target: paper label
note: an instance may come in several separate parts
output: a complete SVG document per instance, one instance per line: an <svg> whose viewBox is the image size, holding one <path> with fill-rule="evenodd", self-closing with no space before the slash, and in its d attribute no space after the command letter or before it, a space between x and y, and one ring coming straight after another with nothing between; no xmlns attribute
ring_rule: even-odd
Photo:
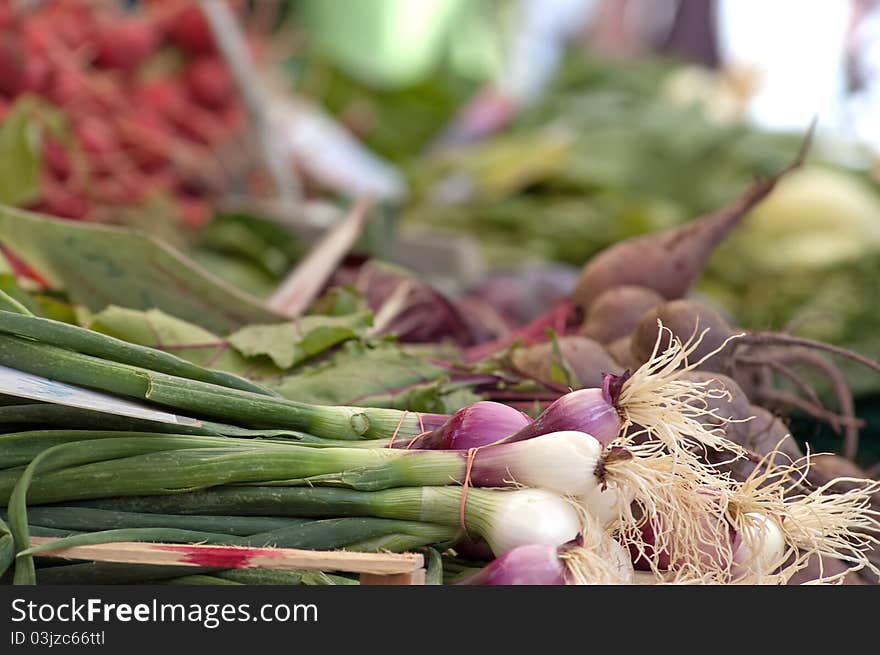
<svg viewBox="0 0 880 655"><path fill-rule="evenodd" d="M197 427L203 425L199 420L157 410L142 404L103 393L63 383L0 365L0 393L50 403L81 408L106 413L165 423Z"/></svg>

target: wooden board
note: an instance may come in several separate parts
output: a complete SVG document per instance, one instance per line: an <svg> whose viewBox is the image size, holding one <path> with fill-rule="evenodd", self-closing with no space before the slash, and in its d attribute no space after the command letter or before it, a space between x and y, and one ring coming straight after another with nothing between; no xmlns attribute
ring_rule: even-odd
<svg viewBox="0 0 880 655"><path fill-rule="evenodd" d="M286 570L299 569L358 573L368 576L365 584L424 584L424 557L416 553L367 553L340 551L317 551L283 548L250 548L252 547L132 542L113 543L75 546L40 552L34 556L48 556L80 560L138 564L217 568L249 568ZM46 537L30 537L31 546L50 544L58 539Z"/></svg>

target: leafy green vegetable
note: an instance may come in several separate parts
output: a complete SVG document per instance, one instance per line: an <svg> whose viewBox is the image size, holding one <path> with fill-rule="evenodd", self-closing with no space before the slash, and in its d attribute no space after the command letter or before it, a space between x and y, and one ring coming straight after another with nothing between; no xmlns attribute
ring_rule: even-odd
<svg viewBox="0 0 880 655"><path fill-rule="evenodd" d="M176 318L156 309L146 311L132 310L112 305L92 318L90 329L133 343L164 350L198 365L251 377L258 377L279 373L274 367L265 367L256 371L254 364L230 347L227 341L197 325Z"/></svg>
<svg viewBox="0 0 880 655"><path fill-rule="evenodd" d="M372 347L352 340L325 361L313 366L303 368L274 385L273 389L285 397L302 402L333 405L352 405L447 413L479 399L463 385L447 381L447 370L423 358L408 354L394 343L384 341Z"/></svg>
<svg viewBox="0 0 880 655"><path fill-rule="evenodd" d="M23 95L14 102L0 123L0 203L12 205L23 205L36 200L40 194L40 172L42 164L42 130L47 129L57 134L63 132L63 124L60 113L54 111L34 96Z"/></svg>
<svg viewBox="0 0 880 655"><path fill-rule="evenodd" d="M308 309L308 314L320 314L328 316L341 316L366 311L368 308L365 298L353 288L348 286L337 286L330 289L323 295L316 299Z"/></svg>
<svg viewBox="0 0 880 655"><path fill-rule="evenodd" d="M249 325L224 338L199 326L154 309L142 311L112 306L92 317L91 329L134 343L160 349L199 365L244 376L253 379L279 377L283 372L350 339L360 338L371 324L371 314L364 312L336 317L309 315L297 321L270 325Z"/></svg>
<svg viewBox="0 0 880 655"><path fill-rule="evenodd" d="M0 207L0 236L5 245L52 283L65 290L73 301L97 312L112 304L144 310L156 308L209 330L224 333L248 324L281 322L285 318L267 308L257 299L227 284L201 268L186 257L161 241L127 229L55 219L37 214L7 207Z"/></svg>
<svg viewBox="0 0 880 655"><path fill-rule="evenodd" d="M276 222L250 214L218 214L198 235L192 249L192 256L195 261L225 281L256 296L265 296L270 294L303 253L303 246L288 228Z"/></svg>
<svg viewBox="0 0 880 655"><path fill-rule="evenodd" d="M228 341L234 348L247 357L266 355L281 369L288 369L344 341L358 337L372 324L372 315L367 312L347 316L331 317L310 315L293 322L271 325L250 325L239 330L228 337Z"/></svg>

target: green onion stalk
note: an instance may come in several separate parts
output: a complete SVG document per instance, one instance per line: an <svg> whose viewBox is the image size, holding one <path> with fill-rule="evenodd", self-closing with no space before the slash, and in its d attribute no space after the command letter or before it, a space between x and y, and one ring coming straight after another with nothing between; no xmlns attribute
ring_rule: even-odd
<svg viewBox="0 0 880 655"><path fill-rule="evenodd" d="M575 538L582 524L581 511L565 498L548 491L536 489L518 489L512 490L452 487L408 487L369 492L333 487L291 487L227 486L169 496L137 496L77 502L73 506L129 511L207 515L338 517L370 516L429 522L442 525L462 527L469 536L484 538L496 555L524 543L548 543L560 545Z"/></svg>
<svg viewBox="0 0 880 655"><path fill-rule="evenodd" d="M186 575L156 582L156 584L177 586L178 585L217 586L243 586L245 583L222 578L207 574L196 574L194 575Z"/></svg>
<svg viewBox="0 0 880 655"><path fill-rule="evenodd" d="M27 402L0 406L0 426L16 426L17 431L34 430L36 425L40 428L60 428L82 430L148 432L253 438L283 438L316 445L354 446L362 444L353 440L327 439L293 430L252 429L204 420L198 425L188 425L180 423L169 423L106 413L82 408L48 403ZM366 440L365 445L373 445L384 446L388 440Z"/></svg>
<svg viewBox="0 0 880 655"><path fill-rule="evenodd" d="M359 584L358 580L347 577L343 575L329 574L321 571L303 570L241 569L231 569L223 571L219 571L211 575L219 578L238 582L242 584L261 585L354 585Z"/></svg>
<svg viewBox="0 0 880 655"><path fill-rule="evenodd" d="M371 491L407 486L437 486L467 483L477 487L525 486L545 489L562 495L585 496L621 467L638 460L606 457L600 444L585 433L570 431L537 437L526 441L488 446L473 454L466 451L412 451L385 449L313 448L295 445L278 446L268 442L254 447L249 439L213 438L210 447L179 448L182 443L197 442L203 437L125 437L64 444L46 450L27 465L31 476L44 455L49 455L57 466L28 482L31 502L45 503L101 497L171 493L228 484L329 485ZM0 496L14 478L7 470L6 486L0 471ZM165 442L175 448L164 449Z"/></svg>
<svg viewBox="0 0 880 655"><path fill-rule="evenodd" d="M322 571L302 570L231 569L208 574L199 574L182 576L159 581L158 584L183 585L328 585L355 585L359 584L358 580L339 575L328 574Z"/></svg>
<svg viewBox="0 0 880 655"><path fill-rule="evenodd" d="M655 446L604 446L590 435L575 431L564 431L509 443L498 443L469 451L323 448L265 442L254 448L251 440L211 438L219 443L210 448L184 447L169 438L175 449L158 447L140 449L139 444L161 443L164 437L107 439L54 446L33 459L20 478L17 470L0 471L0 497L10 493L10 518L15 505L12 499L26 486L30 502L40 504L100 498L171 494L233 484L265 487L328 486L371 492L409 487L417 488L456 485L479 488L526 487L574 498L583 510L601 518L604 524L613 524L638 544L645 517L670 516L692 520L697 513L691 500L699 490L715 489L718 494L726 493L729 480L718 477L714 487L706 485L702 471ZM35 478L34 474L49 456L54 468L43 468ZM713 538L695 529L691 538ZM188 437L190 443L206 438Z"/></svg>
<svg viewBox="0 0 880 655"><path fill-rule="evenodd" d="M65 506L38 506L28 508L29 524L53 528L88 532L132 528L173 528L220 533L228 535L245 537L278 530L311 521L311 519L287 517L226 516L222 517L172 514L156 514L136 512L122 512L96 508Z"/></svg>
<svg viewBox="0 0 880 655"><path fill-rule="evenodd" d="M38 568L40 584L53 585L114 584L156 584L163 580L180 577L182 572L180 566L166 565L153 565L107 562L79 562L75 563L56 565ZM199 567L187 567L186 574L213 573L214 569Z"/></svg>
<svg viewBox="0 0 880 655"><path fill-rule="evenodd" d="M203 543L217 545L290 548L312 550L346 549L351 550L383 550L404 551L410 549L409 544L414 543L420 545L453 542L459 537L459 529L451 526L437 525L423 522L367 517L306 520L280 530L243 537L219 533L172 528L138 528L115 529L75 534L50 543L30 547L19 552L18 557L36 555L64 548L121 542L159 542L192 544ZM406 539L406 547L390 548L365 548L363 544L389 538Z"/></svg>
<svg viewBox="0 0 880 655"><path fill-rule="evenodd" d="M9 500L9 525L18 550L26 549L29 542L26 505L28 488L36 471L40 469L50 471L106 459L121 458L154 450L158 451L191 446L193 439L200 437L183 436L152 435L148 438L124 438L96 439L62 444L42 451L21 471L10 469L0 470L0 487L9 484L11 478L14 483ZM17 559L14 581L24 580L31 583L35 577L32 557Z"/></svg>
<svg viewBox="0 0 880 655"><path fill-rule="evenodd" d="M387 438L393 436L412 437L440 426L448 419L448 415L410 412L392 409L313 405L190 379L104 359L7 334L0 334L0 364L59 381L149 401L183 411L253 428L292 429L327 438L355 440L360 439Z"/></svg>
<svg viewBox="0 0 880 655"><path fill-rule="evenodd" d="M228 448L238 446L253 449L272 446L277 447L283 442L266 440L238 440L222 437L164 434L155 434L148 432L131 432L111 430L104 431L82 430L37 430L0 435L0 481L4 474L4 469L26 465L35 457L48 448L73 443L88 444L76 448L73 461L79 464L139 454L139 447L144 452L185 448ZM127 438L124 450L125 455L116 454L121 444L113 440Z"/></svg>
<svg viewBox="0 0 880 655"><path fill-rule="evenodd" d="M0 332L28 338L42 343L120 363L127 364L180 377L271 396L277 394L240 376L199 366L165 351L130 343L98 332L62 322L0 309Z"/></svg>
<svg viewBox="0 0 880 655"><path fill-rule="evenodd" d="M0 518L0 576L1 578L15 559L15 544L13 535L5 522Z"/></svg>

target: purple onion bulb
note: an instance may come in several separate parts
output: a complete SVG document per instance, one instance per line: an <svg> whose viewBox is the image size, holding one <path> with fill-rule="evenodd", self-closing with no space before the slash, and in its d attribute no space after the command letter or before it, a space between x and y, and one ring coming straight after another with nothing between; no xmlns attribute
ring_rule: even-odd
<svg viewBox="0 0 880 655"><path fill-rule="evenodd" d="M559 548L548 544L531 544L517 547L498 557L481 569L455 584L464 585L566 585L566 567L564 562L559 556Z"/></svg>
<svg viewBox="0 0 880 655"><path fill-rule="evenodd" d="M590 434L605 446L619 436L623 421L607 390L595 388L576 390L562 396L545 409L539 417L504 440L510 442L519 441L554 432L574 430Z"/></svg>
<svg viewBox="0 0 880 655"><path fill-rule="evenodd" d="M437 428L415 438L397 438L390 446L394 448L464 450L488 445L511 435L530 423L530 419L520 411L504 404L490 401L479 401L457 411Z"/></svg>

